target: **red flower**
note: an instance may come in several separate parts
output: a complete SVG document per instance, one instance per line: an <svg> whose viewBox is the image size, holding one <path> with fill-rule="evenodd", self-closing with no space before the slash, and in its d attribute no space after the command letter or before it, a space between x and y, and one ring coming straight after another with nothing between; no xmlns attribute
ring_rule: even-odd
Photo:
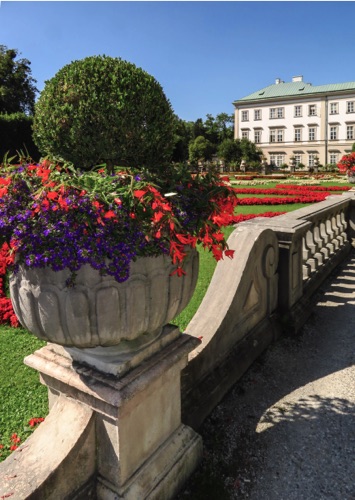
<svg viewBox="0 0 355 500"><path fill-rule="evenodd" d="M28 424L30 427L34 427L45 420L44 419L43 417L36 417L31 419L30 419L28 423Z"/></svg>
<svg viewBox="0 0 355 500"><path fill-rule="evenodd" d="M135 197L140 199L146 194L147 190L136 190L135 189L134 194Z"/></svg>
<svg viewBox="0 0 355 500"><path fill-rule="evenodd" d="M180 277L184 275L186 275L186 273L181 267L177 267L170 275L171 276L175 275L176 273L178 277Z"/></svg>
<svg viewBox="0 0 355 500"><path fill-rule="evenodd" d="M233 258L235 250L233 250L228 249L227 251L226 249L224 253L227 257L232 258Z"/></svg>
<svg viewBox="0 0 355 500"><path fill-rule="evenodd" d="M58 194L58 193L54 191L51 191L47 193L47 198L51 200L53 200L57 199L59 195Z"/></svg>
<svg viewBox="0 0 355 500"><path fill-rule="evenodd" d="M116 217L115 211L114 213L112 210L109 210L109 211L105 213L104 218L107 218L108 219Z"/></svg>

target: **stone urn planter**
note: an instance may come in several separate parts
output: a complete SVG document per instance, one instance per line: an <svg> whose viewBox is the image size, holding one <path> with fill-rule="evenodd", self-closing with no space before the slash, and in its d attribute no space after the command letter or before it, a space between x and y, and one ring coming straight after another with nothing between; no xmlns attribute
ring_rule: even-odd
<svg viewBox="0 0 355 500"><path fill-rule="evenodd" d="M182 311L190 301L196 285L198 273L198 252L192 249L184 267L186 274L180 277L171 274L175 267L167 255L140 258L131 264L130 278L126 281L120 284L111 276L102 276L88 264L79 269L74 287L67 287L68 270L56 272L47 268L30 269L21 265L18 271L10 277L10 292L14 310L21 324L40 339L67 347L88 348L115 346L122 352L140 349L159 337L164 326Z"/></svg>

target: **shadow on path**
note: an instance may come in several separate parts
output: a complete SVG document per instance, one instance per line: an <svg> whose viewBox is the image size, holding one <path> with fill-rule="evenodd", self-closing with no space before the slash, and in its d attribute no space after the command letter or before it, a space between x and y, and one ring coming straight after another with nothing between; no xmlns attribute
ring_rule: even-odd
<svg viewBox="0 0 355 500"><path fill-rule="evenodd" d="M345 500L355 500L355 272L355 252L350 258L318 292L316 309L299 336L283 338L271 346L253 365L207 419L199 431L204 440L204 460L178 499L208 500L239 499L266 500L320 500L324 499Z"/></svg>

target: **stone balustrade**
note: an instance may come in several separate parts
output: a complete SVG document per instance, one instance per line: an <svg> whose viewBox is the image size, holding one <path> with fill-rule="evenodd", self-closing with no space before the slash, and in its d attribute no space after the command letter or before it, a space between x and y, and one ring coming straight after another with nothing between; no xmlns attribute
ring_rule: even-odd
<svg viewBox="0 0 355 500"><path fill-rule="evenodd" d="M174 334L168 344L123 375L117 376L73 360L63 348L49 344L26 359L26 364L38 370L49 391L50 413L46 420L19 449L0 465L0 498L19 500L30 498L105 499L168 499L173 497L202 457L202 440L195 430L258 356L281 334L298 332L312 311L312 296L324 280L350 252L355 236L355 191L339 196L330 196L324 201L299 210L270 219L258 218L238 225L229 240L229 246L235 250L234 259L220 260L202 303L183 335ZM167 324L164 328L165 333L176 327Z"/></svg>
<svg viewBox="0 0 355 500"><path fill-rule="evenodd" d="M269 344L282 333L292 334L298 332L312 312L314 293L335 268L349 253L355 238L355 192L351 191L340 195L332 195L322 202L272 218L258 218L239 224L229 240L230 247L236 250L234 260L219 262L209 288L201 305L186 330L189 335L202 337L202 344L189 354L189 363L182 373L182 397L183 421L196 429L251 364Z"/></svg>

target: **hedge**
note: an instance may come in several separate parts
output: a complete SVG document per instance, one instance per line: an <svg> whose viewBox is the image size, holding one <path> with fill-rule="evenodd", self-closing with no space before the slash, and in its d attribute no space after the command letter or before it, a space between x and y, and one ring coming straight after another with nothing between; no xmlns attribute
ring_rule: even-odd
<svg viewBox="0 0 355 500"><path fill-rule="evenodd" d="M34 161L38 161L40 157L40 154L38 149L34 143L32 137L32 130L33 118L32 116L28 116L22 113L16 113L12 114L0 114L0 162L7 152L9 157L14 156L21 151L29 154Z"/></svg>

